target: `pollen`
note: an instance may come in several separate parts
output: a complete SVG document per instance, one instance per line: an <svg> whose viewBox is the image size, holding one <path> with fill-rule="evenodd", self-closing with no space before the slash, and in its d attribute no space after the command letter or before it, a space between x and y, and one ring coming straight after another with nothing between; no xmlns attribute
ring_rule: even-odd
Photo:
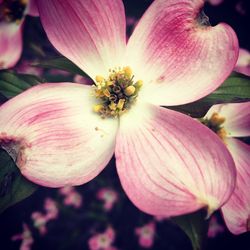
<svg viewBox="0 0 250 250"><path fill-rule="evenodd" d="M223 125L226 119L222 116L216 112L212 114L210 118L202 119L201 118L201 122L213 131L224 141L227 135L227 133Z"/></svg>
<svg viewBox="0 0 250 250"><path fill-rule="evenodd" d="M212 125L217 126L223 124L225 122L225 118L220 116L218 113L213 113L210 119L211 124L214 124Z"/></svg>
<svg viewBox="0 0 250 250"><path fill-rule="evenodd" d="M95 76L96 83L93 85L94 89L94 95L98 102L93 108L94 112L99 114L102 118L113 117L117 117L121 115L125 112L130 109L135 102L138 96L139 91L143 85L142 80L134 81L134 76L132 70L129 66L125 66L127 67L112 69L114 70L109 70L109 76L106 78L100 75Z"/></svg>

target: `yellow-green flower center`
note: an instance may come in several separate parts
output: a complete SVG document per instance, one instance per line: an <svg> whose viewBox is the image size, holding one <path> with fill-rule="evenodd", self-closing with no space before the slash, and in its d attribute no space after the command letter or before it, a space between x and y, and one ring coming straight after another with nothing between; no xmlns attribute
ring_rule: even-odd
<svg viewBox="0 0 250 250"><path fill-rule="evenodd" d="M102 118L111 117L118 117L129 109L135 102L139 91L143 84L142 80L134 81L134 76L130 67L129 66L112 70L111 69L109 75L106 79L101 76L96 76L96 82L94 86L94 93L99 102L93 107L94 112L98 113Z"/></svg>
<svg viewBox="0 0 250 250"><path fill-rule="evenodd" d="M225 118L221 116L217 113L215 113L217 112L213 113L209 119L201 119L201 122L216 133L223 141L225 137L226 137L227 133L223 126L224 121L225 123Z"/></svg>
<svg viewBox="0 0 250 250"><path fill-rule="evenodd" d="M28 0L9 0L7 1L2 1L4 2L0 4L0 23L1 21L8 22L20 22L20 21L23 17L24 11L26 7Z"/></svg>

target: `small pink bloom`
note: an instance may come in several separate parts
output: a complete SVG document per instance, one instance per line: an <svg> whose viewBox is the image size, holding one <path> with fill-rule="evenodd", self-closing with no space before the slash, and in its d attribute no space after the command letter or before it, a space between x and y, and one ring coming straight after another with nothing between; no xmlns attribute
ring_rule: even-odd
<svg viewBox="0 0 250 250"><path fill-rule="evenodd" d="M248 50L244 49L241 48L239 51L239 57L237 62L235 66L235 69L236 71L246 75L250 76L250 52Z"/></svg>
<svg viewBox="0 0 250 250"><path fill-rule="evenodd" d="M79 193L75 192L72 192L66 196L63 202L66 205L70 205L76 208L77 208L81 207L82 203L82 197Z"/></svg>
<svg viewBox="0 0 250 250"><path fill-rule="evenodd" d="M246 15L247 11L247 9L244 5L244 2L242 1L238 1L236 5L235 6L235 10L241 15Z"/></svg>
<svg viewBox="0 0 250 250"><path fill-rule="evenodd" d="M154 242L155 233L156 229L155 228L155 223L153 222L151 222L139 228L136 228L135 231L136 234L139 238L139 245L143 247L148 248L152 247L152 246Z"/></svg>
<svg viewBox="0 0 250 250"><path fill-rule="evenodd" d="M34 241L32 235L32 234L28 226L26 225L28 224L23 224L23 232L20 234L19 234L12 236L11 240L14 241L18 240L22 240L21 247L20 245L20 250L29 250L31 249L31 245L32 245Z"/></svg>
<svg viewBox="0 0 250 250"><path fill-rule="evenodd" d="M72 206L76 208L79 208L82 204L82 198L81 194L76 191L74 187L70 186L66 186L60 189L59 188L59 193L65 196L63 203L66 205L68 205Z"/></svg>
<svg viewBox="0 0 250 250"><path fill-rule="evenodd" d="M106 250L117 249L112 246L111 246L115 239L115 233L113 229L114 228L108 227L104 233L97 234L93 236L89 239L88 243L90 250Z"/></svg>
<svg viewBox="0 0 250 250"><path fill-rule="evenodd" d="M22 33L23 25L26 14L37 15L37 10L35 13L36 6L34 2L36 0L30 0L26 2L28 3L23 3L19 1L18 11L22 11L22 15L20 19L16 19L14 12L17 11L17 5L12 5L11 1L2 1L0 4L0 63L0 69L4 69L12 67L16 64L20 57L22 52Z"/></svg>
<svg viewBox="0 0 250 250"><path fill-rule="evenodd" d="M57 204L54 200L50 198L46 198L44 205L44 209L46 210L46 219L48 220L52 220L57 218L58 216L58 209Z"/></svg>
<svg viewBox="0 0 250 250"><path fill-rule="evenodd" d="M43 235L47 233L47 230L46 225L48 221L48 220L45 215L39 212L33 212L31 216L31 217L33 221L34 227L36 227L41 235Z"/></svg>
<svg viewBox="0 0 250 250"><path fill-rule="evenodd" d="M104 201L104 209L107 211L111 210L115 202L117 202L118 198L118 196L117 192L111 189L107 188L103 188L99 190L97 194L97 198Z"/></svg>
<svg viewBox="0 0 250 250"><path fill-rule="evenodd" d="M209 238L213 238L217 236L219 234L224 232L225 230L225 229L222 225L218 223L216 216L213 216L210 218L208 232L208 236Z"/></svg>
<svg viewBox="0 0 250 250"><path fill-rule="evenodd" d="M0 145L10 136L15 144L19 145L17 164L23 175L33 182L50 187L61 187L67 185L79 185L90 181L100 173L115 153L117 170L123 188L132 202L141 210L153 215L173 216L188 213L207 206L209 214L223 205L232 193L235 183L235 167L232 157L216 135L191 117L160 106L171 106L189 103L199 99L214 91L230 75L238 56L238 40L233 30L227 24L219 24L214 27L208 26L207 18L201 15L200 11L204 4L204 0L155 0L142 17L128 41L126 43L126 26L124 6L122 0L81 0L77 1L65 0L37 0L39 12L44 29L55 48L89 75L94 82L94 86L71 83L47 83L34 87L6 102L0 108Z"/></svg>
<svg viewBox="0 0 250 250"><path fill-rule="evenodd" d="M128 17L127 16L126 21L127 26L135 26L138 21L135 17Z"/></svg>
<svg viewBox="0 0 250 250"><path fill-rule="evenodd" d="M250 102L246 102L244 103L237 103L221 104L212 106L204 118L211 122L210 123L216 132L223 140L234 160L236 167L237 173L236 186L233 193L230 198L222 208L222 213L226 224L229 230L234 234L240 234L250 230L250 198L249 194L250 186L250 146L236 138L250 136Z"/></svg>
<svg viewBox="0 0 250 250"><path fill-rule="evenodd" d="M73 192L75 192L75 188L71 186L67 186L63 187L59 189L59 193L63 195L67 195L66 196L72 193Z"/></svg>

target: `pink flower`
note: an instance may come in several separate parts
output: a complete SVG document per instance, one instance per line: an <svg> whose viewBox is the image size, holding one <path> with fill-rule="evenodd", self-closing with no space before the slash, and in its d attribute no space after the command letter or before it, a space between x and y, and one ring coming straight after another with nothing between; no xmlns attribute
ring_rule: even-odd
<svg viewBox="0 0 250 250"><path fill-rule="evenodd" d="M239 57L235 66L235 69L236 71L246 75L250 76L250 52L245 49L242 49L242 47L239 51Z"/></svg>
<svg viewBox="0 0 250 250"><path fill-rule="evenodd" d="M135 231L136 235L139 236L139 244L141 247L148 248L152 247L152 246L154 242L155 233L156 229L155 228L155 223L153 222L151 222L139 228L136 228Z"/></svg>
<svg viewBox="0 0 250 250"><path fill-rule="evenodd" d="M31 216L32 219L34 224L34 227L36 227L41 235L45 235L47 232L46 223L47 225L48 220L45 215L39 212L33 212Z"/></svg>
<svg viewBox="0 0 250 250"><path fill-rule="evenodd" d="M250 146L237 139L243 137L250 136L250 102L246 102L244 103L235 103L215 105L211 107L205 117L205 124L207 125L219 135L229 150L234 160L237 171L237 177L236 186L233 193L228 201L222 208L223 217L228 228L233 234L239 234L250 230L250 197L249 193L250 187Z"/></svg>
<svg viewBox="0 0 250 250"><path fill-rule="evenodd" d="M65 186L59 190L60 194L64 195L65 197L63 202L65 205L69 205L74 207L77 208L81 207L82 203L82 196L77 192L76 191L74 187L70 186Z"/></svg>
<svg viewBox="0 0 250 250"><path fill-rule="evenodd" d="M115 233L113 229L114 228L108 227L104 233L97 234L93 236L89 239L88 243L90 250L115 250L116 248L112 246L111 246L115 239Z"/></svg>
<svg viewBox="0 0 250 250"><path fill-rule="evenodd" d="M97 194L97 198L104 201L104 209L107 211L111 210L115 202L117 202L118 198L118 196L117 192L111 189L107 188L103 188L99 190Z"/></svg>
<svg viewBox="0 0 250 250"><path fill-rule="evenodd" d="M44 209L46 210L46 219L48 220L52 220L57 218L58 216L58 209L57 204L54 200L50 198L46 198L44 205Z"/></svg>
<svg viewBox="0 0 250 250"><path fill-rule="evenodd" d="M65 205L70 205L76 208L77 208L81 207L82 203L82 197L79 193L75 192L73 192L71 193L65 197L64 202Z"/></svg>
<svg viewBox="0 0 250 250"><path fill-rule="evenodd" d="M24 1L18 0L14 5L12 1L2 1L0 4L0 69L4 69L12 67L16 64L20 57L22 52L22 30L25 17L27 15L37 16L38 15L36 6L34 0Z"/></svg>
<svg viewBox="0 0 250 250"><path fill-rule="evenodd" d="M222 225L218 223L216 216L212 216L209 222L208 232L208 236L209 238L213 238L217 236L219 234L225 231L225 229Z"/></svg>
<svg viewBox="0 0 250 250"><path fill-rule="evenodd" d="M30 250L32 245L34 241L32 235L32 234L28 226L26 225L28 224L23 224L23 232L20 234L19 234L12 236L11 240L14 241L18 240L22 240L21 247L20 245L20 250Z"/></svg>
<svg viewBox="0 0 250 250"><path fill-rule="evenodd" d="M117 170L123 187L129 198L139 209L152 215L173 216L191 212L206 206L209 213L222 206L232 193L235 183L235 167L231 156L222 143L214 133L190 117L162 106L172 106L192 102L210 93L224 81L233 69L238 56L238 41L234 32L227 24L220 24L214 27L209 26L206 16L199 14L204 2L200 0L155 0L140 20L127 44L124 6L121 0L38 0L39 14L48 37L57 50L77 65L94 80L94 86L70 83L41 84L28 90L5 103L0 108L0 146L7 148L14 144L17 151L17 164L24 176L38 184L51 187L61 187L67 185L80 185L91 180L101 172L115 152Z"/></svg>
<svg viewBox="0 0 250 250"><path fill-rule="evenodd" d="M63 187L59 189L59 193L63 195L67 195L66 196L72 193L73 192L75 192L75 188L71 186L67 186Z"/></svg>
<svg viewBox="0 0 250 250"><path fill-rule="evenodd" d="M246 15L247 13L247 7L243 4L247 4L242 1L238 1L235 6L235 10L241 15Z"/></svg>

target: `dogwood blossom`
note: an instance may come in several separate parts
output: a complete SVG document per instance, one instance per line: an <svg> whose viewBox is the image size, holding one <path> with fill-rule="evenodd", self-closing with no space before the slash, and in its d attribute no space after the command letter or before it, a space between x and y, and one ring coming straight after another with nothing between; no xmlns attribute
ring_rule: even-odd
<svg viewBox="0 0 250 250"><path fill-rule="evenodd" d="M237 174L236 188L228 201L222 208L223 217L228 228L232 233L237 234L243 233L250 230L250 197L249 193L250 185L250 146L237 139L243 137L250 136L250 102L246 102L244 103L238 103L220 104L212 106L204 118L205 124L209 126L212 130L218 134L228 148L235 162Z"/></svg>
<svg viewBox="0 0 250 250"><path fill-rule="evenodd" d="M34 87L5 103L0 108L0 145L9 152L15 151L14 157L23 175L32 181L45 186L60 187L67 185L78 185L88 182L100 173L115 153L117 169L123 188L133 203L140 209L153 215L172 216L191 212L206 206L209 213L222 206L230 196L235 186L235 167L231 156L221 140L210 130L190 117L172 110L161 107L178 105L192 102L212 92L225 80L233 68L238 56L238 42L234 32L227 24L221 24L211 27L206 16L201 11L204 1L200 0L155 0L143 16L126 44L125 17L124 7L121 0L41 0L37 0L41 20L48 37L57 50L77 65L93 79L94 86L70 83L49 83Z"/></svg>

